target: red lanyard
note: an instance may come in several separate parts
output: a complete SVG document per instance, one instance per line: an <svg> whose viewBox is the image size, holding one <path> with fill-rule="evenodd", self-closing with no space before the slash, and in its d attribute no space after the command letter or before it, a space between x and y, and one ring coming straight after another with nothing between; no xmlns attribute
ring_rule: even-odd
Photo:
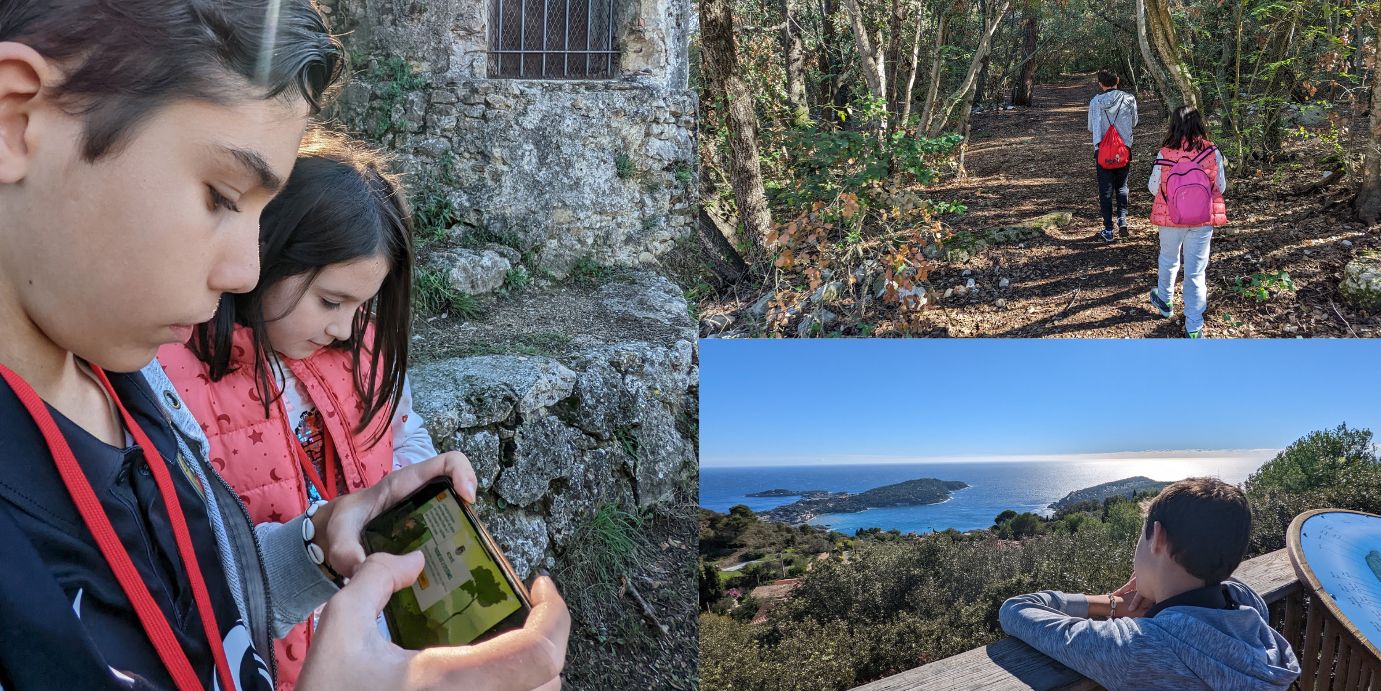
<svg viewBox="0 0 1381 691"><path fill-rule="evenodd" d="M304 447L297 438L295 434L291 435L291 441L304 472L307 476L308 480L316 486L321 497L328 501L333 500L336 494L338 458L328 432L323 427L320 431L322 438L323 457L322 463L326 476L324 483Z"/></svg>
<svg viewBox="0 0 1381 691"><path fill-rule="evenodd" d="M136 569L56 422L39 395L19 375L0 364L0 374L25 406L44 437L68 492L106 561L132 605L146 633L177 687L182 691L204 690L203 686L165 617ZM231 674L203 575L194 552L189 531L166 463L150 440L123 405L103 371L92 364L92 370L118 408L126 426L142 450L168 512L178 550L183 562L223 689L237 689Z"/></svg>

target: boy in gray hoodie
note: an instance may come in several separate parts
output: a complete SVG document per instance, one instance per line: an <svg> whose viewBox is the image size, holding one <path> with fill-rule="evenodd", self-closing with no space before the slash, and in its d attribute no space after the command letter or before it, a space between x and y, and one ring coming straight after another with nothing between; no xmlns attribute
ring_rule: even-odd
<svg viewBox="0 0 1381 691"><path fill-rule="evenodd" d="M1241 489L1215 479L1199 478L1172 483L1151 504L1135 551L1133 579L1110 595L1084 595L1046 591L1009 598L998 613L1004 631L1111 690L1124 689L1287 689L1300 673L1299 662L1284 637L1268 625L1268 610L1262 598L1241 582L1230 577L1245 553L1250 533L1250 509Z"/></svg>
<svg viewBox="0 0 1381 691"><path fill-rule="evenodd" d="M1118 89L1120 77L1111 69L1101 69L1097 77L1100 93L1090 101L1088 115L1088 128L1091 133L1099 191L1100 207L1105 227L1098 237L1107 242L1113 241L1113 201L1115 195L1118 225L1122 236L1127 237L1128 178L1131 164L1113 169L1106 169L1097 163L1097 150L1110 126L1115 126L1118 134L1130 150L1133 140L1133 130L1138 121L1136 98L1132 94Z"/></svg>

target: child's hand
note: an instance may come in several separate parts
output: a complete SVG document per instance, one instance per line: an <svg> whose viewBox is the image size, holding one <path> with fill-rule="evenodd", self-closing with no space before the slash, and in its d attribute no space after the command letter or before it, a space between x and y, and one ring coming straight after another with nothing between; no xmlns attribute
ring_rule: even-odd
<svg viewBox="0 0 1381 691"><path fill-rule="evenodd" d="M476 475L465 455L457 451L451 451L422 462L406 466L388 474L377 484L372 487L338 497L319 510L313 519L319 545L323 550L330 566L343 576L351 577L364 561L366 554L360 538L363 528L373 518L396 504L427 482L439 476L448 476L461 498L468 503L474 503L476 495Z"/></svg>
<svg viewBox="0 0 1381 691"><path fill-rule="evenodd" d="M306 691L349 689L490 689L501 691L559 688L570 624L569 612L550 578L540 577L530 587L533 607L523 628L507 632L479 644L408 651L383 639L375 621L392 593L412 583L424 565L420 552L401 556L374 553L359 566L349 584L329 600L323 612L297 688Z"/></svg>
<svg viewBox="0 0 1381 691"><path fill-rule="evenodd" d="M1123 586L1113 592L1110 596L1119 598L1118 615L1126 617L1143 617L1155 603L1140 595L1136 589L1136 576L1134 576Z"/></svg>

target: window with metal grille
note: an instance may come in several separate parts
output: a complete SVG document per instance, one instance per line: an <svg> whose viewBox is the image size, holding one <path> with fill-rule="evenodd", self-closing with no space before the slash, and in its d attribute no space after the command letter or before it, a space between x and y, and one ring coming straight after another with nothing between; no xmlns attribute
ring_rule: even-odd
<svg viewBox="0 0 1381 691"><path fill-rule="evenodd" d="M601 79L614 77L618 62L614 33L614 0L490 0L489 41L489 76L507 78L558 79Z"/></svg>

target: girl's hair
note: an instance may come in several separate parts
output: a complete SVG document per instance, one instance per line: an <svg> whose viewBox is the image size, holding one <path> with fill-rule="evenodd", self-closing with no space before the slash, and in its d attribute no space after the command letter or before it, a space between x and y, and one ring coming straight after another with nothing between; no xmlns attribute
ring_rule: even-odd
<svg viewBox="0 0 1381 691"><path fill-rule="evenodd" d="M1181 150L1200 151L1208 144L1208 139L1201 115L1197 109L1187 104L1176 109L1172 114L1169 129L1161 147Z"/></svg>
<svg viewBox="0 0 1381 691"><path fill-rule="evenodd" d="M284 190L266 206L261 218L260 240L261 268L258 285L248 294L223 294L216 317L198 326L190 345L194 353L209 366L209 376L215 382L236 368L232 362L232 336L236 324L249 327L254 337L256 387L267 417L277 394L269 370L281 377L282 365L267 338L264 322L284 315L264 315L264 294L283 280L297 276L307 277L292 304L296 305L320 271L326 266L376 256L386 257L390 267L377 295L361 306L355 316L350 338L331 345L351 352L355 389L365 408L356 433L363 432L380 414L391 420L401 398L409 345L413 270L412 219L400 185L387 171L384 156L338 134L318 129L308 134ZM371 446L381 439L390 426L385 423L367 443ZM365 342L366 328L373 324L373 343ZM362 366L362 352L368 359L368 366Z"/></svg>
<svg viewBox="0 0 1381 691"><path fill-rule="evenodd" d="M1102 68L1097 74L1097 79L1100 84L1106 87L1112 88L1118 86L1120 80L1118 74L1113 70L1109 68Z"/></svg>

